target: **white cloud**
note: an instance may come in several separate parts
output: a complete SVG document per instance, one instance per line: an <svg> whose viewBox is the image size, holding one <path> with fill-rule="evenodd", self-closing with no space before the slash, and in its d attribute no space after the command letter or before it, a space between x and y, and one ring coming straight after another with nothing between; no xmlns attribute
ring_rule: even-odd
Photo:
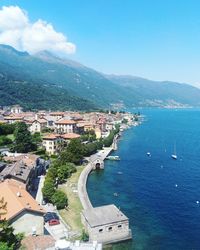
<svg viewBox="0 0 200 250"><path fill-rule="evenodd" d="M32 54L38 52L42 50L48 50L55 53L64 54L74 53L76 49L75 43L68 42L67 37L60 33L55 30L52 24L46 22L40 19L33 23L31 23L26 12L17 6L10 6L6 7L4 6L0 11L0 44L5 44L10 45L19 50L23 51L27 51Z"/></svg>

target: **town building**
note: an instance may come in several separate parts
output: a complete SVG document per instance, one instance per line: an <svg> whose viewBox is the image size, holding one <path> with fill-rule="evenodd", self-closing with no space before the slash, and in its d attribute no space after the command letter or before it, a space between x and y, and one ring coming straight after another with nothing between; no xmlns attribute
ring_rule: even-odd
<svg viewBox="0 0 200 250"><path fill-rule="evenodd" d="M36 119L32 121L29 128L29 131L32 133L40 132L41 133L43 129L47 127L47 120L45 119Z"/></svg>
<svg viewBox="0 0 200 250"><path fill-rule="evenodd" d="M62 134L61 137L63 140L63 141L68 142L73 139L77 139L80 138L80 135L75 133L69 133L67 134Z"/></svg>
<svg viewBox="0 0 200 250"><path fill-rule="evenodd" d="M22 114L12 114L8 116L3 117L5 118L4 119L7 123L12 124L16 122L22 122L24 119L24 115Z"/></svg>
<svg viewBox="0 0 200 250"><path fill-rule="evenodd" d="M55 155L57 154L59 150L59 146L61 146L62 139L59 134L50 134L43 136L43 140L42 143L44 147L45 148L48 155Z"/></svg>
<svg viewBox="0 0 200 250"><path fill-rule="evenodd" d="M6 179L12 179L20 182L24 184L25 184L27 191L28 189L32 188L32 184L31 180L37 176L42 174L46 171L46 167L45 163L42 159L40 160L39 156L32 154L20 154L18 155L8 156L4 156L4 160L9 163L6 164L6 165L0 173L0 180L2 181Z"/></svg>
<svg viewBox="0 0 200 250"><path fill-rule="evenodd" d="M78 240L74 241L76 242L71 242L64 239L61 239L55 242L55 250L102 250L102 244L97 242L98 241L88 242L81 242Z"/></svg>
<svg viewBox="0 0 200 250"><path fill-rule="evenodd" d="M63 118L65 114L64 112L50 112L50 116L51 116L55 118L57 119L55 120L59 120Z"/></svg>
<svg viewBox="0 0 200 250"><path fill-rule="evenodd" d="M15 105L11 107L11 113L15 114L19 114L23 112L23 108L19 105Z"/></svg>
<svg viewBox="0 0 200 250"><path fill-rule="evenodd" d="M114 205L108 205L104 206L98 207L93 208L93 207L82 211L81 218L83 223L89 234L90 241L96 241L105 244L117 242L130 239L132 238L131 230L129 227L129 219Z"/></svg>
<svg viewBox="0 0 200 250"><path fill-rule="evenodd" d="M55 122L56 130L57 133L75 133L76 131L76 122L72 120L60 120Z"/></svg>
<svg viewBox="0 0 200 250"><path fill-rule="evenodd" d="M43 135L43 139L42 143L47 153L47 154L51 155L55 155L61 150L63 146L66 146L69 142L70 140L80 138L80 135L75 133L70 133L66 134L48 134L44 136Z"/></svg>
<svg viewBox="0 0 200 250"><path fill-rule="evenodd" d="M45 212L42 207L40 207L30 194L26 190L25 186L20 182L13 180L9 179L2 182L0 182L0 198L4 197L4 202L7 202L5 213L1 215L1 219L6 219L11 225L14 229L14 233L24 233L25 236L32 235L43 235L44 231L44 220L43 216Z"/></svg>
<svg viewBox="0 0 200 250"><path fill-rule="evenodd" d="M92 166L93 171L94 170L97 169L104 169L104 162L102 158L103 157L98 156L98 154L95 154L90 156L89 161Z"/></svg>

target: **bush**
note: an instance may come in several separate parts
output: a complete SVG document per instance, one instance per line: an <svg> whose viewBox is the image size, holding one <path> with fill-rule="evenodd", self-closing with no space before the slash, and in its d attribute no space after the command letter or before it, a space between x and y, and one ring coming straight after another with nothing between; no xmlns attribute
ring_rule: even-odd
<svg viewBox="0 0 200 250"><path fill-rule="evenodd" d="M7 144L12 144L12 140L4 135L0 137L0 146L9 145Z"/></svg>
<svg viewBox="0 0 200 250"><path fill-rule="evenodd" d="M84 229L82 231L81 239L84 243L85 242L89 241L89 235L86 233Z"/></svg>
<svg viewBox="0 0 200 250"><path fill-rule="evenodd" d="M15 129L16 124L0 124L0 135L6 135L13 134Z"/></svg>
<svg viewBox="0 0 200 250"><path fill-rule="evenodd" d="M53 204L56 205L57 209L61 209L66 208L64 207L68 205L68 200L66 194L62 191L58 190L57 189L52 197L52 199L51 199Z"/></svg>

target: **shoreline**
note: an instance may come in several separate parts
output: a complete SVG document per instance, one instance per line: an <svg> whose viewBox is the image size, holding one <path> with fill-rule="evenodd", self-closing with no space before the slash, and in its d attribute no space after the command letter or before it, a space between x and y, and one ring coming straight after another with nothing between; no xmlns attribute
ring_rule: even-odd
<svg viewBox="0 0 200 250"><path fill-rule="evenodd" d="M89 176L93 169L91 162L89 162L82 171L79 177L78 182L78 195L83 208L83 209L92 208L94 208L93 207L89 198L87 190L87 181ZM106 147L94 154L87 158L89 159L93 156L101 156L103 161L104 161L109 154L113 151L117 150L118 147L117 146L119 137L121 137L121 135L123 132L131 127L139 126L142 123L143 119L139 120L141 121L136 121L132 123L127 125L123 124L118 134L116 134L113 140L111 147ZM142 115L141 118L143 118Z"/></svg>
<svg viewBox="0 0 200 250"><path fill-rule="evenodd" d="M89 162L85 167L81 173L78 182L78 192L79 198L81 202L83 209L91 208L93 207L91 203L88 195L86 185L87 187L87 182L89 175L93 169L93 167L91 163ZM107 148L105 148L90 156L101 155L103 162L107 156L113 151L113 148L111 147Z"/></svg>
<svg viewBox="0 0 200 250"><path fill-rule="evenodd" d="M120 126L120 131L114 136L113 141L111 146L106 148L106 147L94 154L87 158L89 162L85 167L81 173L78 180L78 195L83 208L83 212L81 212L81 219L84 226L89 235L93 240L97 240L105 245L124 241L132 239L132 233L129 227L129 220L123 213L121 214L127 218L127 224L123 226L123 230L119 232L115 228L117 234L113 233L108 235L104 233L101 235L96 233L96 227L102 227L99 225L93 228L92 224L88 224L87 212L89 217L92 216L96 216L96 209L104 211L105 207L108 209L109 206L113 206L115 211L119 210L118 209L114 204L110 205L95 207L94 208L88 196L87 187L87 183L89 175L92 171L98 168L100 169L104 169L104 161L109 154L114 150L114 151L118 149L118 140L122 133L124 131L131 127L138 126L142 121L136 121L131 123ZM105 231L109 225L111 228L116 226L116 223L119 223L120 227L122 222L118 219L114 218L115 224L110 222L114 220L112 216L116 213L110 214L109 213L110 210L107 210L109 212L106 212L109 217L110 224L106 221L103 223ZM119 214L120 210L117 212ZM103 230L101 228L98 230ZM128 229L127 227L128 224Z"/></svg>

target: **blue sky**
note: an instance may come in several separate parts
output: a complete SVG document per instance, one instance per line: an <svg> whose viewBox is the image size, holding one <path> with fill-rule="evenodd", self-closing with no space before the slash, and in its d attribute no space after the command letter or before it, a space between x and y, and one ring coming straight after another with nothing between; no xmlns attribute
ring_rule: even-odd
<svg viewBox="0 0 200 250"><path fill-rule="evenodd" d="M63 33L71 43L75 44L76 48L76 52L68 55L68 57L104 73L127 74L139 76L155 80L171 80L190 83L200 86L200 1L196 0L123 0L59 0L55 1L47 0L0 0L0 7L5 6L16 5L27 11L30 21L34 22L40 19L52 24L55 30Z"/></svg>

